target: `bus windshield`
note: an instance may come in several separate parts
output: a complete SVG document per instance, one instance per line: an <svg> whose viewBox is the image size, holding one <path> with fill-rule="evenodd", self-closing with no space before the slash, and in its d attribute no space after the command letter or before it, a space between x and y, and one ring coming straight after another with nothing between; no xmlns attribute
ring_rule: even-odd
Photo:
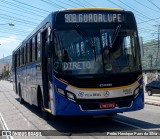
<svg viewBox="0 0 160 139"><path fill-rule="evenodd" d="M118 34L117 32L115 38L115 33L116 29L81 29L79 28L74 30L59 30L55 31L54 40L54 68L55 72L62 74L74 74L78 75L83 74L100 74L115 73L132 72L140 70L140 56L138 40L138 36L136 30L132 29L119 29ZM114 38L114 43L113 41Z"/></svg>

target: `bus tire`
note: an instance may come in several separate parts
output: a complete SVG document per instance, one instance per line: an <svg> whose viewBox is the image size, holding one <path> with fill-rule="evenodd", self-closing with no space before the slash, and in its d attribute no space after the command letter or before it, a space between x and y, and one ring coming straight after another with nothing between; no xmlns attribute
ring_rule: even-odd
<svg viewBox="0 0 160 139"><path fill-rule="evenodd" d="M19 96L19 102L22 104L24 104L24 99L22 97L21 86L19 84L18 88Z"/></svg>
<svg viewBox="0 0 160 139"><path fill-rule="evenodd" d="M43 101L42 94L41 93L37 94L39 95L38 98L38 107L40 111L41 115L43 118L43 119L48 120L49 120L49 115L45 110Z"/></svg>

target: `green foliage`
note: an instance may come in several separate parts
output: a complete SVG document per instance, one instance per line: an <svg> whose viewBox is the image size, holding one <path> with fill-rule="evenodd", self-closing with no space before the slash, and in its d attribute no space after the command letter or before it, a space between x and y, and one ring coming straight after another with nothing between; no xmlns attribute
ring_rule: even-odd
<svg viewBox="0 0 160 139"><path fill-rule="evenodd" d="M2 73L2 78L4 79L9 77L9 70L5 69L7 68L5 66L4 69Z"/></svg>
<svg viewBox="0 0 160 139"><path fill-rule="evenodd" d="M2 78L7 78L9 75L9 71L8 70L4 70L2 74L4 74L2 76L4 77Z"/></svg>
<svg viewBox="0 0 160 139"><path fill-rule="evenodd" d="M151 41L143 44L144 48L143 46L144 50L143 48L144 51L142 55L141 53L142 57L142 68L145 69L160 69L160 55L158 51L158 42L156 41Z"/></svg>

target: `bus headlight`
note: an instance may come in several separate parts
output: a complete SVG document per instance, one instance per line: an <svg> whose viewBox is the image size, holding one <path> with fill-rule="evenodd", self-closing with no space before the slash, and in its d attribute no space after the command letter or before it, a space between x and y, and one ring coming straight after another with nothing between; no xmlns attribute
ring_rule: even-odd
<svg viewBox="0 0 160 139"><path fill-rule="evenodd" d="M75 94L72 93L67 91L67 90L62 89L56 86L57 90L58 93L67 99L71 100L72 101L76 102L76 98Z"/></svg>
<svg viewBox="0 0 160 139"><path fill-rule="evenodd" d="M134 91L134 94L135 98L139 95L139 91L143 88L143 84L139 85Z"/></svg>
<svg viewBox="0 0 160 139"><path fill-rule="evenodd" d="M67 92L67 98L71 100L71 101L75 101L75 95L69 92Z"/></svg>
<svg viewBox="0 0 160 139"><path fill-rule="evenodd" d="M135 97L139 92L140 88L139 87L135 89L134 93Z"/></svg>
<svg viewBox="0 0 160 139"><path fill-rule="evenodd" d="M62 89L57 87L57 92L60 93L60 94L65 96L65 91Z"/></svg>

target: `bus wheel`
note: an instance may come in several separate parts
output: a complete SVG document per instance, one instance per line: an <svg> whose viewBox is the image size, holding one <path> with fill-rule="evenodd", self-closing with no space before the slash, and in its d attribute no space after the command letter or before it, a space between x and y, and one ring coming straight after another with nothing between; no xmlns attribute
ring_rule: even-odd
<svg viewBox="0 0 160 139"><path fill-rule="evenodd" d="M20 84L18 90L19 88L18 92L19 90L19 101L22 105L24 103L24 99L22 97L21 88Z"/></svg>
<svg viewBox="0 0 160 139"><path fill-rule="evenodd" d="M41 113L41 116L44 118L42 119L49 120L49 114L45 111L42 97L39 99L39 109Z"/></svg>

